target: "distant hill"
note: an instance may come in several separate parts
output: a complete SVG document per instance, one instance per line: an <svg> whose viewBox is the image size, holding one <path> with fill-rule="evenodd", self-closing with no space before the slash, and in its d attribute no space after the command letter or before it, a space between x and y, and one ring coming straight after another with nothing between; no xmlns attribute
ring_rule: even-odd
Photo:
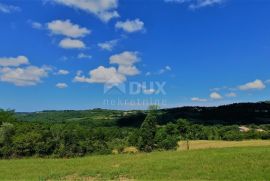
<svg viewBox="0 0 270 181"><path fill-rule="evenodd" d="M158 111L158 115L159 124L165 124L169 122L175 122L177 119L182 118L188 119L194 123L203 124L221 124L225 125L242 124L270 124L270 101L254 103L241 103L226 105L215 107L181 107L177 108L163 109ZM96 109L91 110L81 110L77 111L75 110L53 111L55 110L30 113L16 113L18 120L23 121L45 122L66 123L79 122L86 125L95 126L113 126L136 127L140 126L146 115L148 111L122 111L114 110Z"/></svg>

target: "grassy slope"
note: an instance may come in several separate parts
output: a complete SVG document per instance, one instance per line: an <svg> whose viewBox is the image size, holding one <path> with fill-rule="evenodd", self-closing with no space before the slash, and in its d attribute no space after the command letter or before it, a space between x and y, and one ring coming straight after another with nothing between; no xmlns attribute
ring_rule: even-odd
<svg viewBox="0 0 270 181"><path fill-rule="evenodd" d="M215 180L270 180L270 147L249 147L233 148L211 149L200 150L165 152L157 152L149 154L125 155L94 156L82 158L70 159L35 159L9 160L0 160L0 180L50 180L64 178L79 178L83 180L91 180L101 178L106 180L111 179L125 178L124 180L128 180L127 178L132 178L136 180L204 180L208 179Z"/></svg>

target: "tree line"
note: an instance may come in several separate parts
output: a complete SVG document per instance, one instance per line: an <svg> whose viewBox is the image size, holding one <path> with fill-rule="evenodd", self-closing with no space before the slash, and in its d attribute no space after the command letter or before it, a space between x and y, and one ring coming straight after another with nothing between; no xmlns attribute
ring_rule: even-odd
<svg viewBox="0 0 270 181"><path fill-rule="evenodd" d="M66 123L23 121L17 120L13 111L4 110L0 110L0 158L16 158L36 156L41 157L70 157L90 155L101 154L110 154L114 152L121 153L128 147L134 147L143 152L150 152L156 150L173 150L177 148L179 140L232 140L255 139L270 139L270 125L250 125L252 131L246 132L239 132L239 125L232 125L228 126L220 125L207 125L195 124L185 119L179 119L176 121L163 124L158 124L159 116L158 111L153 107L148 113L144 120L139 127L121 127L113 125L111 126L91 126L74 121ZM264 131L260 132L256 131L257 127Z"/></svg>

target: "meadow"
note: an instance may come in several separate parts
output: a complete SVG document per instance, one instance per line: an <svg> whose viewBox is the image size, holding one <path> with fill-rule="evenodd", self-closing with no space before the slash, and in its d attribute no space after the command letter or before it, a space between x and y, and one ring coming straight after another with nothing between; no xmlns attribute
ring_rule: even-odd
<svg viewBox="0 0 270 181"><path fill-rule="evenodd" d="M214 148L192 149L194 147L198 146L200 142L190 142L192 150L186 151L177 151L157 152L147 153L91 156L81 158L65 159L51 159L33 158L4 160L0 160L0 180L28 180L26 181L35 180L111 180L233 180L237 181L242 180L270 180L270 150L269 141L259 141L239 142L240 147L234 147L235 143L231 142L220 142L215 144L219 147L223 144L223 147L232 147L230 148ZM205 145L214 144L204 140Z"/></svg>

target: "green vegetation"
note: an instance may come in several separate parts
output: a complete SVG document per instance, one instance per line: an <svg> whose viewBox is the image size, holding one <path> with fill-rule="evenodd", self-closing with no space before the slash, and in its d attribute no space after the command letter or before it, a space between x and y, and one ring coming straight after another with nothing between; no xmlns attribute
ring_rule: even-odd
<svg viewBox="0 0 270 181"><path fill-rule="evenodd" d="M119 180L127 180L131 179L138 180L233 180L237 181L244 180L269 180L270 176L270 169L269 165L270 159L270 147L251 147L247 148L232 148L214 149L183 151L155 152L148 154L122 155L94 156L81 158L67 159L39 159L35 158L16 160L0 160L0 180L53 180L108 180L112 179Z"/></svg>
<svg viewBox="0 0 270 181"><path fill-rule="evenodd" d="M241 132L238 125L210 125L196 124L185 119L172 120L171 122L165 121L161 121L164 117L160 110L153 110L147 111L147 115L142 124L139 120L140 126L135 126L134 118L141 117L144 113L135 111L127 112L100 110L85 111L87 116L92 115L90 123L83 117L85 113L72 111L55 112L55 119L63 116L67 121L40 121L42 120L32 121L21 120L11 111L6 111L0 110L0 158L18 158L35 156L36 157L58 157L65 158L90 155L118 153L126 152L124 148L135 147L142 152L150 152L156 150L176 150L178 140L231 140L266 139L270 138L270 125L249 125L249 131ZM117 117L121 122L126 119L133 126L119 126L119 123L111 123L109 122ZM45 115L49 115L53 119L53 111L44 113ZM118 118L121 114L125 119ZM43 119L43 112L35 114L41 114Z"/></svg>
<svg viewBox="0 0 270 181"><path fill-rule="evenodd" d="M148 111L113 111L100 109L81 111L48 111L36 113L15 113L9 110L0 110L0 159L0 180L106 180L110 179L123 180L133 179L138 180L270 180L270 169L269 165L270 159L270 120L269 116L270 108L268 103L258 103L256 104L237 104L214 108L187 107L164 110L156 110L155 106ZM243 146L239 148L223 148L223 147ZM187 148L191 151L174 151L177 150L186 150ZM4 160L18 157L21 159ZM249 115L253 120L247 118L245 114Z"/></svg>

